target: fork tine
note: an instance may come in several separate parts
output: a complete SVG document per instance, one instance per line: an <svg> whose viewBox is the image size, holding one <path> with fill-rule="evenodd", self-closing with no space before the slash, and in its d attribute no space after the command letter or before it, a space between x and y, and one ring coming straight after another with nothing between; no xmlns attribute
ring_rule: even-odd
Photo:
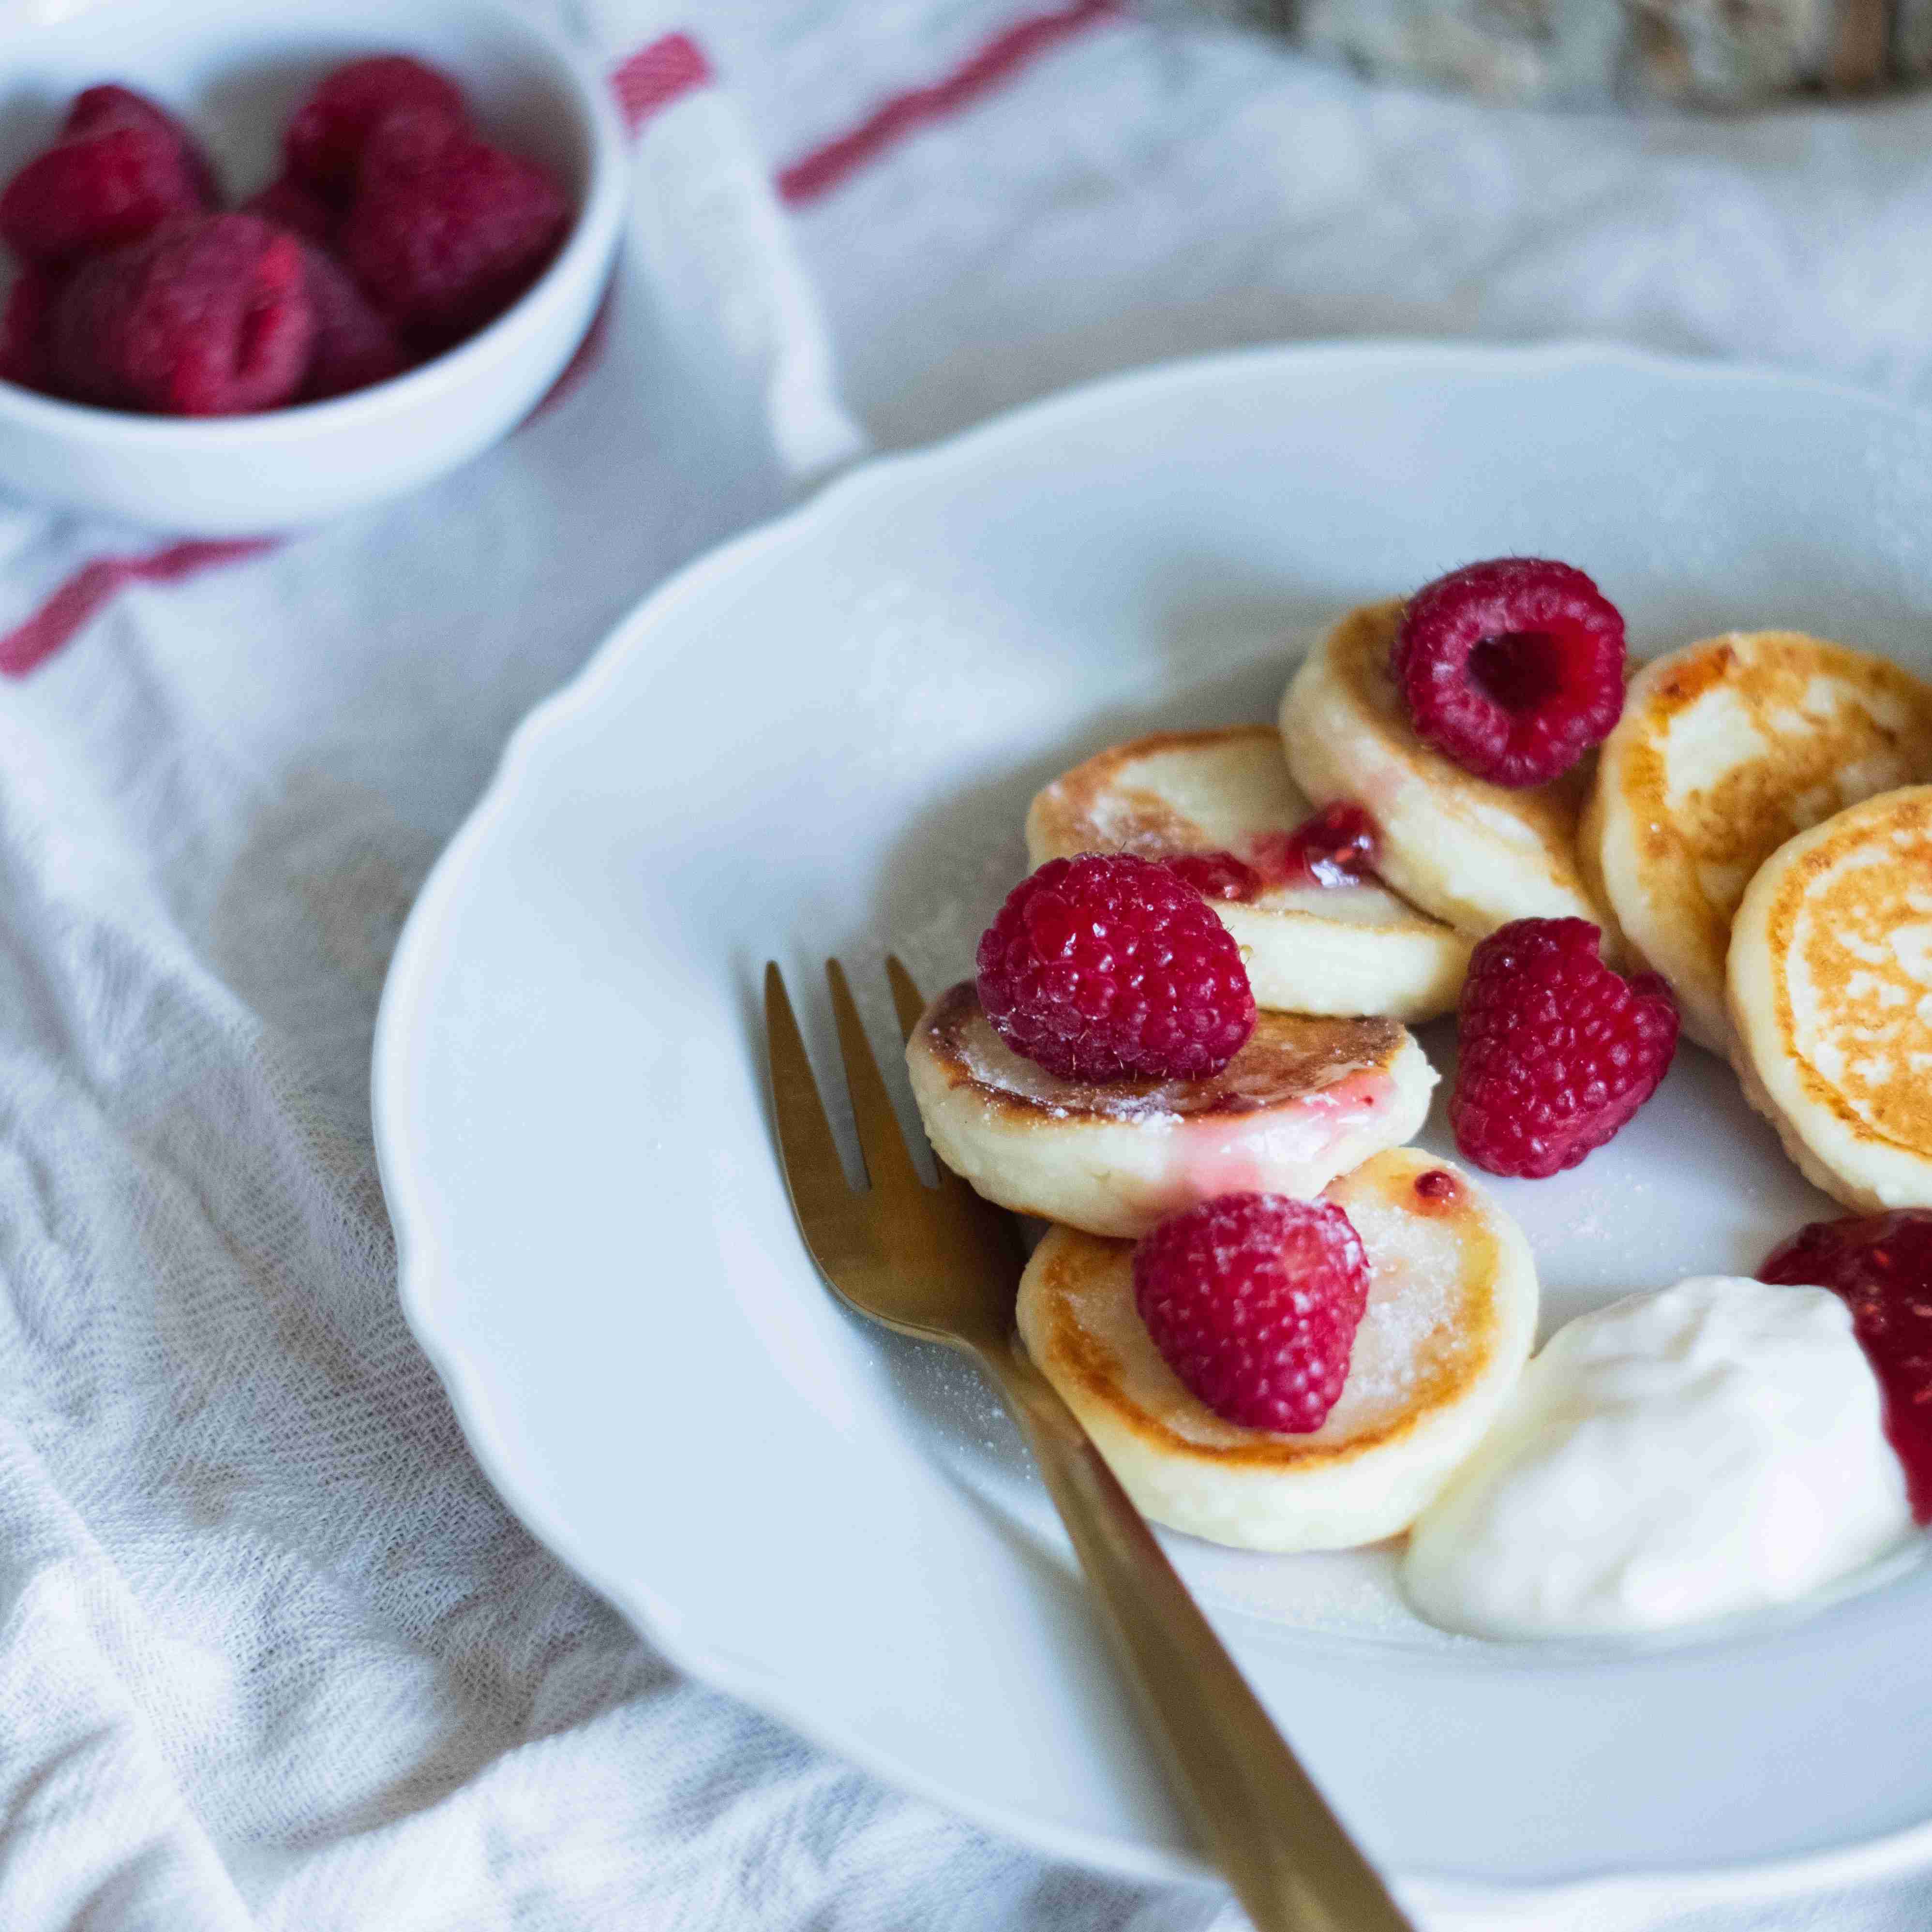
<svg viewBox="0 0 1932 1932"><path fill-rule="evenodd" d="M867 1172L874 1189L895 1192L921 1186L842 966L837 959L828 960L826 970L855 1120Z"/></svg>
<svg viewBox="0 0 1932 1932"><path fill-rule="evenodd" d="M903 1037L908 1043L925 1006L925 1000L910 974L896 954L888 954L885 963Z"/></svg>
<svg viewBox="0 0 1932 1932"><path fill-rule="evenodd" d="M855 1202L778 965L770 962L765 976L765 1008L774 1102L786 1178L808 1242L817 1251L819 1228L834 1216L843 1222L852 1217Z"/></svg>

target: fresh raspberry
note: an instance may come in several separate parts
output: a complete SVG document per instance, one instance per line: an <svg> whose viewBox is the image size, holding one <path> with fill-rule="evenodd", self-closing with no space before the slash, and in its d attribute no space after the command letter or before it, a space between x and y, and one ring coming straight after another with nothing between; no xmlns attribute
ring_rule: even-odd
<svg viewBox="0 0 1932 1932"><path fill-rule="evenodd" d="M140 239L170 216L200 211L209 205L213 184L205 162L185 133L164 111L123 88L104 87L88 90L77 100L61 138L20 169L0 195L0 236L23 259L56 266Z"/></svg>
<svg viewBox="0 0 1932 1932"><path fill-rule="evenodd" d="M1158 862L1206 898L1225 902L1242 902L1253 899L1261 889L1262 880L1256 872L1232 854L1224 850L1180 853L1161 860Z"/></svg>
<svg viewBox="0 0 1932 1932"><path fill-rule="evenodd" d="M1535 786L1558 778L1608 735L1620 715L1624 698L1624 626L1620 614L1585 574L1561 562L1516 556L1474 564L1434 580L1408 599L1391 656L1390 671L1418 736L1474 776L1506 787Z"/></svg>
<svg viewBox="0 0 1932 1932"><path fill-rule="evenodd" d="M252 216L232 214L173 220L143 242L83 264L55 303L50 326L53 373L63 394L111 407L185 415L226 415L272 408L292 398L307 371L314 326L299 242Z"/></svg>
<svg viewBox="0 0 1932 1932"><path fill-rule="evenodd" d="M332 202L346 202L355 192L365 142L379 122L397 109L427 106L462 119L467 119L467 104L457 85L437 70L407 56L390 55L362 59L335 69L322 80L295 113L284 136L284 150L287 172Z"/></svg>
<svg viewBox="0 0 1932 1932"><path fill-rule="evenodd" d="M14 279L0 320L0 379L38 391L49 392L53 379L49 352L49 316L59 284L53 274L35 264L24 264Z"/></svg>
<svg viewBox="0 0 1932 1932"><path fill-rule="evenodd" d="M198 206L209 210L218 208L223 199L219 179L200 142L188 127L158 104L130 88L113 82L90 86L75 97L62 130L63 138L92 134L111 125L143 124L170 139L181 154L194 187Z"/></svg>
<svg viewBox="0 0 1932 1932"><path fill-rule="evenodd" d="M1131 1259L1136 1306L1156 1348L1182 1382L1219 1416L1243 1426L1294 1434L1318 1430L1341 1395L1369 1288L1369 1268L1357 1231L1338 1206L1265 1194L1223 1195L1164 1220L1137 1244Z"/></svg>
<svg viewBox="0 0 1932 1932"><path fill-rule="evenodd" d="M1903 1467L1912 1510L1920 1524L1932 1522L1932 1211L1906 1210L1807 1225L1771 1253L1757 1273L1767 1282L1820 1286L1840 1295L1851 1310L1854 1332L1882 1388L1886 1433Z"/></svg>
<svg viewBox="0 0 1932 1932"><path fill-rule="evenodd" d="M254 214L306 241L332 248L340 222L340 213L299 180L284 173L241 204L239 212Z"/></svg>
<svg viewBox="0 0 1932 1932"><path fill-rule="evenodd" d="M371 130L364 145L358 178L358 191L368 186L413 177L453 144L470 136L468 124L463 118L437 106L417 105L395 109L382 117Z"/></svg>
<svg viewBox="0 0 1932 1932"><path fill-rule="evenodd" d="M308 371L297 399L304 401L323 400L367 387L401 373L407 361L388 322L374 310L347 271L323 249L305 244L303 258L307 293L314 316L313 344Z"/></svg>
<svg viewBox="0 0 1932 1932"><path fill-rule="evenodd" d="M1492 1173L1541 1178L1574 1166L1618 1132L1656 1089L1671 1063L1678 1035L1679 1018L1669 988L1655 974L1626 979L1603 963L1598 954L1599 928L1586 920L1523 919L1504 926L1475 947L1459 1006L1459 1060L1448 1112L1458 1146L1466 1156Z"/></svg>
<svg viewBox="0 0 1932 1932"><path fill-rule="evenodd" d="M374 140L357 197L341 234L342 256L371 298L395 326L434 346L447 344L480 328L513 302L547 267L569 226L572 206L561 188L542 169L462 132L443 140L434 117L396 118Z"/></svg>
<svg viewBox="0 0 1932 1932"><path fill-rule="evenodd" d="M1160 864L1125 854L1050 860L1015 888L979 942L977 987L991 1024L1014 1051L1065 1079L1103 1081L1125 1077L1199 1078L1221 1071L1250 1036L1256 1015L1251 988L1236 943L1201 896Z"/></svg>

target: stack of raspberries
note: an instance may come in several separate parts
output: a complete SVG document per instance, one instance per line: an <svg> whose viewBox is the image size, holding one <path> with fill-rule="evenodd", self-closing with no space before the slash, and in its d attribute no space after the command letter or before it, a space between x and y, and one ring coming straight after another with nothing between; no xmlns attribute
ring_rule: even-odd
<svg viewBox="0 0 1932 1932"><path fill-rule="evenodd" d="M0 194L0 234L19 268L0 323L0 377L56 397L119 410L185 416L236 415L338 396L385 380L459 343L500 314L541 274L560 246L572 218L569 198L548 172L482 140L455 83L414 58L393 55L359 60L329 73L298 109L283 135L283 172L234 210L224 212L215 173L191 132L157 104L118 84L92 86L76 97L56 140L22 166Z"/></svg>

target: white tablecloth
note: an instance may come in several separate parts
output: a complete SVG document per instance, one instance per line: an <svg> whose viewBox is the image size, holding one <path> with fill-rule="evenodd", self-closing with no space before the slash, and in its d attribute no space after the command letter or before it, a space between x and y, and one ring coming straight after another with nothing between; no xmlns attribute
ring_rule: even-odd
<svg viewBox="0 0 1932 1932"><path fill-rule="evenodd" d="M711 541L771 512L862 446L919 442L1071 380L1158 356L1266 338L1363 332L1524 338L1582 332L1826 370L1904 394L1932 392L1932 106L1800 110L1729 123L1544 118L1372 88L1215 26L1126 20L1091 0L1029 16L1026 0L716 0L686 16L611 0L582 18L638 127L638 208L612 310L573 383L503 448L414 500L275 546L194 546L0 504L0 1927L125 1932L592 1932L671 1926L818 1932L1200 1927L1220 1906L1061 1870L885 1789L668 1670L512 1523L474 1470L399 1314L367 1121L370 1024L398 922L521 713L571 674L638 596ZM1855 1897L1675 1913L1651 1900L1437 1922L1692 1932L1918 1932L1932 1914L1932 1885L1906 1881Z"/></svg>

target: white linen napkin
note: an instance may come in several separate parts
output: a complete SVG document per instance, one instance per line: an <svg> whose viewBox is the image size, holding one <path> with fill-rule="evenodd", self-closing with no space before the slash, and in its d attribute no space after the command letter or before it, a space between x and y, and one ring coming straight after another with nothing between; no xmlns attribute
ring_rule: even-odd
<svg viewBox="0 0 1932 1932"><path fill-rule="evenodd" d="M1769 358L1924 394L1932 290L1932 114L1916 104L1707 123L1548 118L1381 92L1215 28L1134 24L1098 0L714 1L680 16L606 0L584 18L637 129L637 208L608 315L564 391L501 448L412 500L274 545L185 544L7 503L0 518L0 1926L123 1932L593 1932L650 1925L832 1932L1029 1928L1183 1932L1220 1916L1219 1902L1059 1870L884 1787L670 1672L512 1524L473 1468L401 1316L367 1126L369 1029L394 934L428 864L480 790L508 730L654 582L865 447L843 390L883 444L916 442L1068 380L1154 356L1284 334L1594 332ZM1609 1932L1896 1932L1924 1925L1932 1888L1911 1880L1845 1898L1682 1913L1657 1898L1430 1908L1427 1922Z"/></svg>

